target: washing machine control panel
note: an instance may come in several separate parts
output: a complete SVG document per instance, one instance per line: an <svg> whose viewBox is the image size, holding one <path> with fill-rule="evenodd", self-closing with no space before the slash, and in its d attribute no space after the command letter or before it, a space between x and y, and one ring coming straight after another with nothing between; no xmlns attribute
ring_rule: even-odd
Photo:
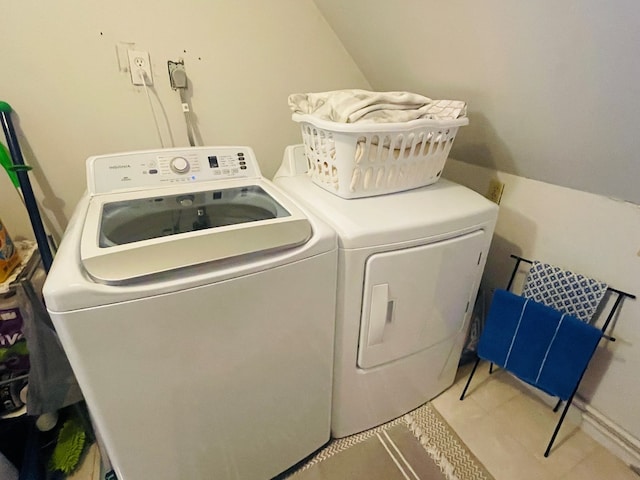
<svg viewBox="0 0 640 480"><path fill-rule="evenodd" d="M153 188L187 183L206 182L228 179L257 178L261 177L260 169L252 149L248 147L194 147L181 149L166 149L97 156L91 157L87 160L87 181L90 194L105 193L134 188Z"/></svg>

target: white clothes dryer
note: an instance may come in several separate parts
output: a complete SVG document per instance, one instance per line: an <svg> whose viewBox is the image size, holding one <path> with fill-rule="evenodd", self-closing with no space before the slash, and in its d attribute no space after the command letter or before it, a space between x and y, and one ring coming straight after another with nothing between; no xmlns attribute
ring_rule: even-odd
<svg viewBox="0 0 640 480"><path fill-rule="evenodd" d="M195 147L98 156L87 159L88 192L81 200L69 224L43 290L47 307L87 402L93 420L118 477L123 480L230 479L267 479L285 470L324 444L329 438L335 312L337 245L335 232L315 216L302 211L290 197L261 176L253 151L247 147Z"/></svg>
<svg viewBox="0 0 640 480"><path fill-rule="evenodd" d="M382 196L345 200L315 185L306 174L307 164L302 145L287 147L282 165L273 181L332 226L337 232L339 245L335 359L332 416L332 436L342 437L368 429L402 415L436 396L453 383L497 218L498 206L467 188L443 179L430 186Z"/></svg>

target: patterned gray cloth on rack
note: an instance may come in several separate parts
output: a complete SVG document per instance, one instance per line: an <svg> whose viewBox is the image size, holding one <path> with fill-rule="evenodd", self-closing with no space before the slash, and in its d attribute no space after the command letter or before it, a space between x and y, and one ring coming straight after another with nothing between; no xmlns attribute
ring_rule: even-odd
<svg viewBox="0 0 640 480"><path fill-rule="evenodd" d="M607 284L587 277L564 270L559 267L537 261L535 261L531 267L524 286L522 296L551 307L561 312L572 315L585 322L589 322L596 311L608 288Z"/></svg>

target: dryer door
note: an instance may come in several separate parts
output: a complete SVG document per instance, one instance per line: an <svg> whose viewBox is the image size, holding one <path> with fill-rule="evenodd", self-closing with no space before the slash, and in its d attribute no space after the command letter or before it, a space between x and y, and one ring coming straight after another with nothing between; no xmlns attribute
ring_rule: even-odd
<svg viewBox="0 0 640 480"><path fill-rule="evenodd" d="M454 338L464 327L472 309L471 302L475 296L481 272L480 265L481 254L486 243L484 230L480 230L459 237L426 245L371 255L366 263L364 293L358 356L358 367L365 369L375 367L429 348L434 345Z"/></svg>

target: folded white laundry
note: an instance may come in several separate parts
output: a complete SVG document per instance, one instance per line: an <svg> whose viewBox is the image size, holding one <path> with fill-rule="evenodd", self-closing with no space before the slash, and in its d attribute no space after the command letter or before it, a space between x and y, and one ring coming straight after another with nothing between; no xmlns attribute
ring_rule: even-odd
<svg viewBox="0 0 640 480"><path fill-rule="evenodd" d="M311 114L321 119L343 123L367 122L372 123L388 123L405 122L418 119L454 119L466 116L466 103L462 101L450 100L434 100L411 92L377 92L355 89L349 89L316 93L296 94L290 95L288 99L289 106L294 113L303 114Z"/></svg>

